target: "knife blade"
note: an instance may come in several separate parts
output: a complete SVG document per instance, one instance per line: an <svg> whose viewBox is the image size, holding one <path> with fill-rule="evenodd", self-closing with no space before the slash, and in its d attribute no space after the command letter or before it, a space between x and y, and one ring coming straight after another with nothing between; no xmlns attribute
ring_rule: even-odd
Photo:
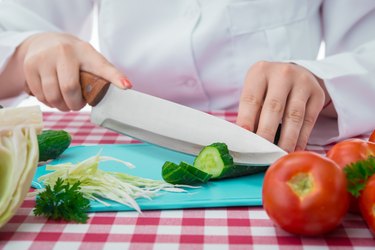
<svg viewBox="0 0 375 250"><path fill-rule="evenodd" d="M193 155L197 155L203 147L215 142L221 142L226 143L235 163L241 165L268 166L287 153L279 147L254 133L228 121L198 110L163 99L130 89L123 90L103 79L87 72L81 72L80 78L83 96L92 108L90 121L98 125L145 142L152 143L173 150Z"/></svg>

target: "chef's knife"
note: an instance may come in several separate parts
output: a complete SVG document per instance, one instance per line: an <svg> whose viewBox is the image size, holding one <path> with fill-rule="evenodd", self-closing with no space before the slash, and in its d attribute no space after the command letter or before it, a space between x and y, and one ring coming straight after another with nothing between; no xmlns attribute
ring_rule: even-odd
<svg viewBox="0 0 375 250"><path fill-rule="evenodd" d="M87 72L81 72L80 78L83 96L92 107L91 116L91 121L96 124L125 135L170 149L188 154L197 155L203 147L215 142L222 142L226 143L236 164L263 166L269 165L282 156L286 154L282 149L263 138L233 123L198 110L133 90L123 90L103 79Z"/></svg>

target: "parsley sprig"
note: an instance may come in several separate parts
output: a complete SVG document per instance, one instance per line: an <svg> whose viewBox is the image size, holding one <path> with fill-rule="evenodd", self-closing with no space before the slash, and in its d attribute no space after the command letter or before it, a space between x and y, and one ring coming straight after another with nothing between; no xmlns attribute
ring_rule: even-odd
<svg viewBox="0 0 375 250"><path fill-rule="evenodd" d="M62 219L66 221L73 221L81 223L86 223L89 217L86 213L90 207L90 201L86 198L83 195L80 191L80 183L79 181L71 185L68 183L64 183L63 179L58 178L52 189L50 185L46 186L44 191L40 193L36 199L36 205L33 211L36 216L44 216L51 219L58 220Z"/></svg>
<svg viewBox="0 0 375 250"><path fill-rule="evenodd" d="M348 181L348 185L347 189L353 196L358 197L359 197L361 192L365 187L367 181L374 173L375 175L375 156L371 156L365 160L361 160L354 163L348 165L344 168L344 172Z"/></svg>

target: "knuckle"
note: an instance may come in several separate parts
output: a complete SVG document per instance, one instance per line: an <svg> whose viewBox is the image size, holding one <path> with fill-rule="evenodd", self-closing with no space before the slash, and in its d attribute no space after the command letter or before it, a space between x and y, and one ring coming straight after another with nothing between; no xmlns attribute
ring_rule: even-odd
<svg viewBox="0 0 375 250"><path fill-rule="evenodd" d="M61 101L62 101L60 97L61 96L57 94L53 94L51 91L46 98L50 104L51 104L55 106L56 106L60 105Z"/></svg>
<svg viewBox="0 0 375 250"><path fill-rule="evenodd" d="M301 81L303 83L309 82L310 80L310 83L313 79L312 80L312 75L309 73L301 73L303 74L299 74L299 81Z"/></svg>
<svg viewBox="0 0 375 250"><path fill-rule="evenodd" d="M25 57L25 58L23 62L23 66L25 71L30 69L33 64L32 59L31 57Z"/></svg>
<svg viewBox="0 0 375 250"><path fill-rule="evenodd" d="M286 111L286 115L285 119L288 121L299 124L300 122L301 124L304 119L304 111L301 109L294 108L287 112Z"/></svg>
<svg viewBox="0 0 375 250"><path fill-rule="evenodd" d="M280 68L280 72L282 77L288 78L294 74L295 70L295 66L292 64L286 63L284 63L279 66Z"/></svg>
<svg viewBox="0 0 375 250"><path fill-rule="evenodd" d="M65 43L60 43L56 45L56 48L59 54L62 55L68 55L72 54L73 50L72 44L68 43L63 42Z"/></svg>
<svg viewBox="0 0 375 250"><path fill-rule="evenodd" d="M244 94L246 95L242 95L241 98L240 102L248 105L259 107L261 106L261 102L257 96L250 94Z"/></svg>
<svg viewBox="0 0 375 250"><path fill-rule="evenodd" d="M59 87L61 87L61 91L64 93L69 94L76 92L78 89L78 83L72 82L66 82Z"/></svg>
<svg viewBox="0 0 375 250"><path fill-rule="evenodd" d="M298 75L299 79L299 80L307 82L305 81L311 81L312 77L311 79L311 74L309 73L305 73L307 72L300 74Z"/></svg>
<svg viewBox="0 0 375 250"><path fill-rule="evenodd" d="M39 62L38 58L39 60L38 56L34 55L33 56L29 56L24 59L23 65L24 71L25 73L29 73L36 68L36 65L38 65L38 60Z"/></svg>
<svg viewBox="0 0 375 250"><path fill-rule="evenodd" d="M249 73L253 71L258 72L264 71L269 67L270 63L271 62L263 61L259 61L255 63L254 63L252 67L250 69Z"/></svg>
<svg viewBox="0 0 375 250"><path fill-rule="evenodd" d="M59 93L57 91L59 90L53 89L56 87L49 85L46 84L48 83L45 83L43 84L45 88L48 92L44 97L45 100L52 105L55 106L59 105L61 101L61 97ZM47 86L49 87L46 87Z"/></svg>
<svg viewBox="0 0 375 250"><path fill-rule="evenodd" d="M42 80L43 86L51 86L56 85L56 80L57 80L54 76L49 73L47 73L42 76Z"/></svg>
<svg viewBox="0 0 375 250"><path fill-rule="evenodd" d="M265 108L270 111L276 113L282 113L284 106L281 100L273 98L265 103Z"/></svg>

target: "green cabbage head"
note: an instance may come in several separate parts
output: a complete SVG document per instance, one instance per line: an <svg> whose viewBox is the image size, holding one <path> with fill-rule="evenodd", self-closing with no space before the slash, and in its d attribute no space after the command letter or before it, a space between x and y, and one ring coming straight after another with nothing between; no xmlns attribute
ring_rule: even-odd
<svg viewBox="0 0 375 250"><path fill-rule="evenodd" d="M38 158L39 152L38 147L37 134L41 132L42 128L42 112L38 106L27 107L7 108L0 109L0 228L12 218L16 211L21 205L25 197L29 190L32 179L38 164Z"/></svg>

